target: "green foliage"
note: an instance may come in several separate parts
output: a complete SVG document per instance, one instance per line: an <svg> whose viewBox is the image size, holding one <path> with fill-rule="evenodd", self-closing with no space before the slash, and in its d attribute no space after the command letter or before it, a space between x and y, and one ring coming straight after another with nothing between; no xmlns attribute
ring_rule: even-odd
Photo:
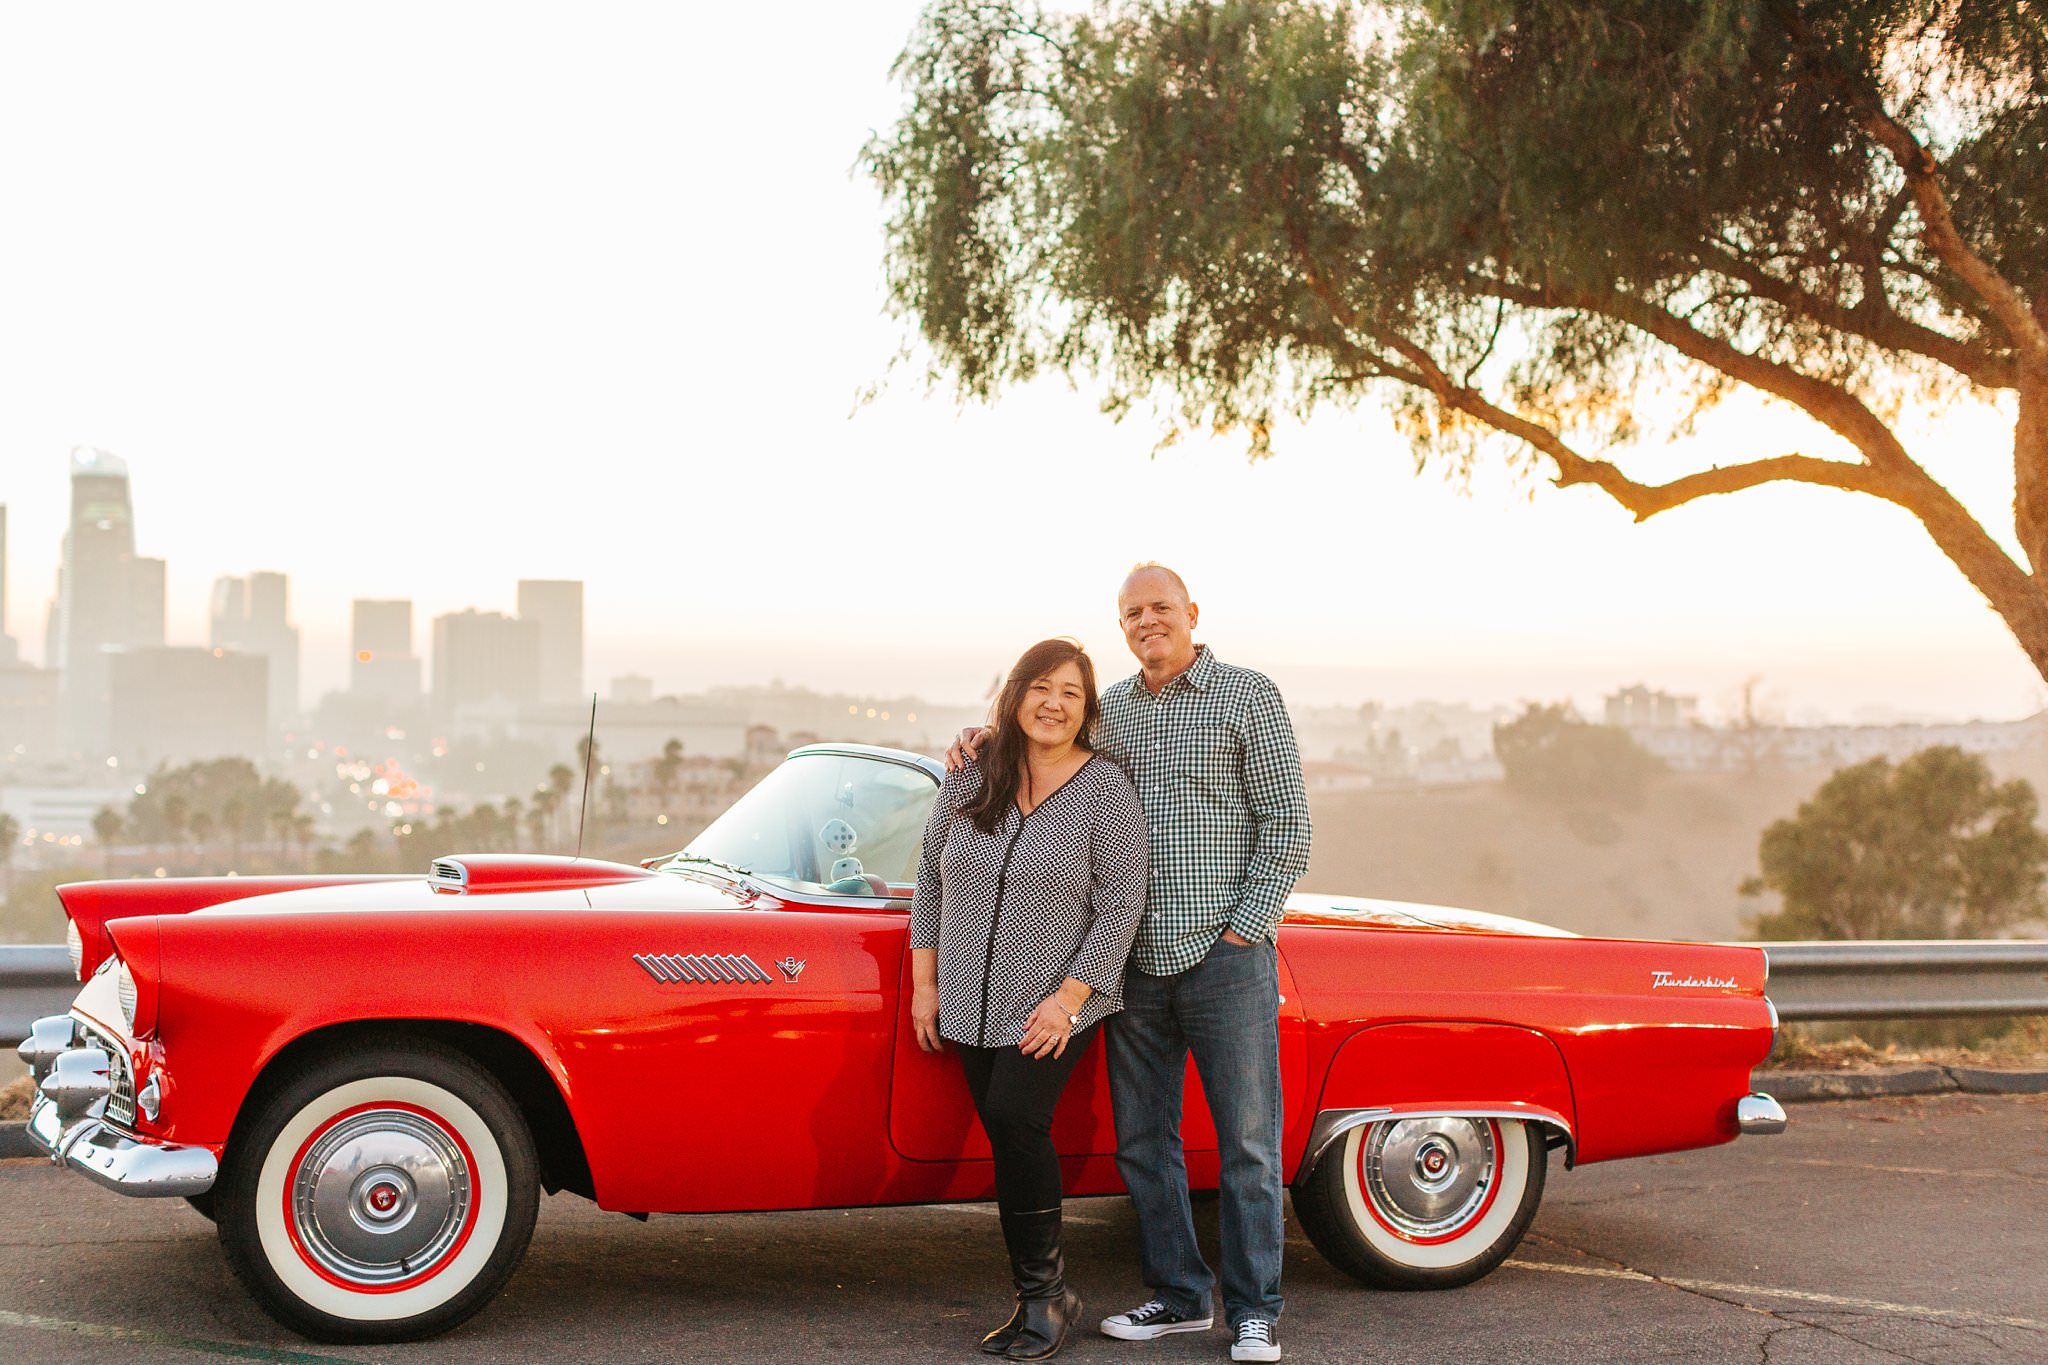
<svg viewBox="0 0 2048 1365"><path fill-rule="evenodd" d="M1100 372L1113 410L1149 397L1166 400L1174 428L1247 429L1260 451L1277 404L1304 410L1373 378L1415 375L1395 338L1422 346L1449 376L1490 374L1521 415L1620 440L1635 431L1634 387L1653 374L1709 398L1730 378L1680 364L1602 296L1620 290L1744 351L1803 364L1887 407L1898 399L1901 368L1934 379L1897 321L1938 326L1981 361L2010 357L1979 301L1953 285L1921 239L1897 166L1860 120L1856 92L1870 92L1946 157L1953 214L1973 248L2025 290L2048 283L2048 42L2029 0L1932 6L1883 0L1804 5L1746 0L1418 0L1358 7L1291 0L1124 3L1077 15L972 0L942 0L927 10L895 70L910 103L865 155L889 208L887 267L892 303L915 322L941 367L975 398L1048 368ZM1455 448L1456 411L1417 409L1410 429L1423 453Z"/></svg>
<svg viewBox="0 0 2048 1365"><path fill-rule="evenodd" d="M1983 760L1952 745L1926 749L1895 765L1881 757L1836 771L1791 817L1767 827L1759 844L1760 875L1744 881L1743 894L1778 893L1782 908L1754 918L1755 933L1765 939L1844 939L1989 937L2041 918L2048 910L2048 837L2035 825L2039 805L2032 785L2021 779L1998 783Z"/></svg>
<svg viewBox="0 0 2048 1365"><path fill-rule="evenodd" d="M2001 614L2048 677L2048 595L1915 461L1888 424L1903 404L1977 391L2017 394L2018 538L2037 569L2048 569L2048 35L2036 0L1110 0L1080 14L984 0L934 0L894 68L908 103L864 153L887 210L885 272L892 309L918 330L938 381L978 400L1052 369L1099 384L1107 412L1157 411L1166 444L1189 432L1237 431L1263 456L1276 418L1377 394L1389 401L1417 459L1464 472L1484 448L1606 493L1639 519L1702 497L1784 479L1861 492L1907 507ZM1742 385L1802 411L1856 459L1747 452L1663 484L1636 482L1612 458L1651 435L1683 433L1700 411Z"/></svg>
<svg viewBox="0 0 2048 1365"><path fill-rule="evenodd" d="M98 870L87 866L42 867L31 873L18 872L12 877L4 900L0 900L0 941L24 943L62 943L65 919L54 889L60 885L92 879L99 875Z"/></svg>
<svg viewBox="0 0 2048 1365"><path fill-rule="evenodd" d="M218 836L236 846L269 840L281 846L290 837L301 799L298 789L287 781L263 778L247 758L224 758L159 769L144 782L146 790L130 801L126 819L112 827L117 834L124 827L130 841L146 844L178 844L189 840L204 843ZM105 833L97 819L94 826L105 842Z"/></svg>
<svg viewBox="0 0 2048 1365"><path fill-rule="evenodd" d="M1650 777L1664 769L1663 762L1636 743L1624 729L1582 721L1568 704L1530 704L1519 718L1494 726L1494 747L1510 790L1551 801L1617 804L1638 799ZM1591 842L1613 842L1618 833L1601 824Z"/></svg>

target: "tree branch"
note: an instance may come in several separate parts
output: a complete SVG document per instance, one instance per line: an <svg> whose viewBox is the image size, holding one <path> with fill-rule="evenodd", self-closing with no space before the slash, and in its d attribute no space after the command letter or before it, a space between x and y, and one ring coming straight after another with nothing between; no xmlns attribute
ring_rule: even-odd
<svg viewBox="0 0 2048 1365"><path fill-rule="evenodd" d="M2008 390L2017 384L2016 368L2007 359L1898 315L1879 294L1865 294L1872 306L1851 309L1807 291L1743 259L1716 242L1704 245L1696 258L1702 267L1743 284L1752 294L1826 326L1861 337L1883 347L1920 355L1957 371L1981 387Z"/></svg>
<svg viewBox="0 0 2048 1365"><path fill-rule="evenodd" d="M1534 309L1581 309L1621 321L1665 343L1683 355L1761 391L1789 401L1852 443L1874 467L1896 471L1919 470L1895 434L1849 391L1788 366L1753 354L1696 328L1656 304L1612 288L1587 287L1527 286L1474 273L1467 275L1468 286L1478 293L1500 296Z"/></svg>
<svg viewBox="0 0 2048 1365"><path fill-rule="evenodd" d="M1799 13L1797 0L1771 0L1772 11L1821 79L1844 94L1860 125L1889 153L1904 175L1923 223L1923 238L1943 263L1981 299L2011 339L2024 364L2048 370L2048 331L2016 287L1970 247L1957 227L1938 176L1940 164L1931 151L1889 113L1878 93L1852 74Z"/></svg>
<svg viewBox="0 0 2048 1365"><path fill-rule="evenodd" d="M1793 454L1702 470L1664 484L1645 484L1630 478L1614 464L1581 455L1551 429L1498 406L1470 387L1455 383L1423 348L1404 337L1390 336L1383 340L1413 367L1412 378L1444 404L1528 443L1552 459L1559 471L1555 486L1593 485L1641 520L1700 498L1738 491L1777 481L1799 482L1867 493L1880 494L1883 481L1868 464L1822 460Z"/></svg>

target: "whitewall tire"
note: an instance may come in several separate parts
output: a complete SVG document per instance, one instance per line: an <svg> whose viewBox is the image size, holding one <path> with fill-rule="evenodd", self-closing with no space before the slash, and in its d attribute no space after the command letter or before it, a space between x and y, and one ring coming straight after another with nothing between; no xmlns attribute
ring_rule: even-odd
<svg viewBox="0 0 2048 1365"><path fill-rule="evenodd" d="M221 1241L238 1276L270 1314L306 1336L332 1341L397 1341L443 1332L477 1312L508 1280L529 1243L538 1205L539 1181L532 1139L516 1106L495 1078L467 1057L435 1044L394 1041L337 1054L307 1065L268 1098L231 1143L216 1190Z"/></svg>
<svg viewBox="0 0 2048 1365"><path fill-rule="evenodd" d="M1520 1241L1540 1203L1548 1161L1543 1131L1536 1123L1488 1117L1404 1116L1351 1128L1328 1147L1295 1189L1295 1210L1313 1244L1337 1267L1368 1283L1390 1289L1454 1288L1481 1278L1506 1258Z"/></svg>

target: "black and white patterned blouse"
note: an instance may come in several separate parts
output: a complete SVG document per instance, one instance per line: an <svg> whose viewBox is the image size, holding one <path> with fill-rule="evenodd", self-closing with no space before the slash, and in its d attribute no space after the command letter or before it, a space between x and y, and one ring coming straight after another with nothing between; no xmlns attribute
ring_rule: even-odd
<svg viewBox="0 0 2048 1365"><path fill-rule="evenodd" d="M1096 754L1026 816L1012 803L991 834L983 834L962 809L981 789L982 771L971 760L946 778L927 825L912 906L911 948L937 948L940 1034L957 1043L987 1047L1018 1045L1031 1012L1070 975L1094 990L1080 1014L1080 1028L1087 1028L1120 1009L1124 968L1144 907L1148 855L1146 825L1136 789L1118 764Z"/></svg>

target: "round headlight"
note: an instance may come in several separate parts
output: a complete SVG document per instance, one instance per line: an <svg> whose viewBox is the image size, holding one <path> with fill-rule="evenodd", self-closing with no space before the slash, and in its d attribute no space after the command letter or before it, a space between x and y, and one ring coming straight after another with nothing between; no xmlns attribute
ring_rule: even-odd
<svg viewBox="0 0 2048 1365"><path fill-rule="evenodd" d="M83 979L82 969L84 952L82 938L75 922L66 917L66 945L74 977Z"/></svg>
<svg viewBox="0 0 2048 1365"><path fill-rule="evenodd" d="M133 976L126 964L117 960L116 969L116 982L119 1005L126 1024L132 1035L136 1024L137 990Z"/></svg>

